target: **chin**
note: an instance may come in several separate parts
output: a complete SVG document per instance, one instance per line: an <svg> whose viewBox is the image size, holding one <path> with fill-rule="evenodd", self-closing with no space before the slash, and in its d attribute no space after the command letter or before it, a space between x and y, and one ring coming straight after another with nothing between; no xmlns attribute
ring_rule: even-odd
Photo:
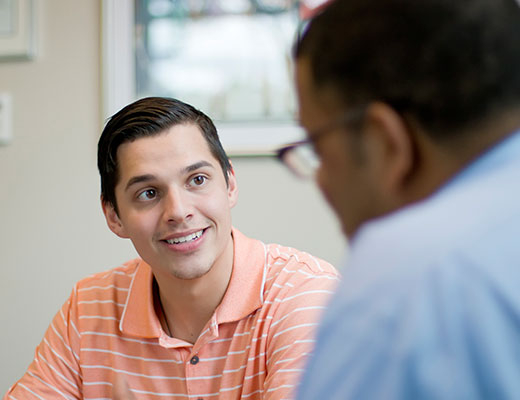
<svg viewBox="0 0 520 400"><path fill-rule="evenodd" d="M171 272L174 277L181 280L195 280L203 277L208 274L211 269L212 268L208 268L202 269L204 268L196 269L191 268L188 270L172 270Z"/></svg>
<svg viewBox="0 0 520 400"><path fill-rule="evenodd" d="M337 211L336 214L341 223L341 226L343 234L348 238L346 239L350 239L353 237L360 227L360 223L356 223L351 219L344 217L342 217Z"/></svg>

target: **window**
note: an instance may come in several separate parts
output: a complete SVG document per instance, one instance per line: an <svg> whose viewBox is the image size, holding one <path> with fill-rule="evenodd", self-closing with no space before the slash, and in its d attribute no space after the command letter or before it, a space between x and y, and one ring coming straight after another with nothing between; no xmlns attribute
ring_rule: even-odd
<svg viewBox="0 0 520 400"><path fill-rule="evenodd" d="M301 139L302 133L295 123L296 109L291 51L295 36L309 3L293 0L139 0L123 2L103 1L103 52L104 106L106 118L134 99L153 95L174 97L187 102L202 110L215 121L224 146L230 155L268 154L280 144ZM322 2L314 0L311 8Z"/></svg>

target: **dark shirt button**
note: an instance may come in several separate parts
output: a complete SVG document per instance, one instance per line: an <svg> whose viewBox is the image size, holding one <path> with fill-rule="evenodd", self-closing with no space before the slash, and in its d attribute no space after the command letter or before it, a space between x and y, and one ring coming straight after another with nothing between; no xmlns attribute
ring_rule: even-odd
<svg viewBox="0 0 520 400"><path fill-rule="evenodd" d="M193 365L197 364L199 361L199 357L196 355L194 356L190 359L190 363Z"/></svg>

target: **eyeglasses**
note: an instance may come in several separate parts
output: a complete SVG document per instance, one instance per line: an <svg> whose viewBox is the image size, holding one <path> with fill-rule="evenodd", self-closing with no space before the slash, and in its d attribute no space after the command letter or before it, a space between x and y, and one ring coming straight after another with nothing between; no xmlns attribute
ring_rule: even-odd
<svg viewBox="0 0 520 400"><path fill-rule="evenodd" d="M308 179L313 178L320 164L320 158L315 149L316 143L332 133L337 132L337 128L357 122L363 118L366 107L363 106L344 112L321 127L311 131L307 131L307 138L303 140L286 145L280 148L276 152L277 158L288 167L289 170L302 179Z"/></svg>

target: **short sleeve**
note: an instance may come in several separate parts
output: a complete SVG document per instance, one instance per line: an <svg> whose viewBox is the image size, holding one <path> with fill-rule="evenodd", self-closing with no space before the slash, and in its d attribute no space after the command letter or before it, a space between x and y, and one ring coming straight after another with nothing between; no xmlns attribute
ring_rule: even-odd
<svg viewBox="0 0 520 400"><path fill-rule="evenodd" d="M12 386L3 399L77 399L81 398L81 375L79 365L80 334L78 328L78 323L76 303L76 288L69 298L54 317L41 342L36 349L34 358L28 369L22 378Z"/></svg>
<svg viewBox="0 0 520 400"><path fill-rule="evenodd" d="M295 276L293 280L286 282L284 289L280 291L275 301L279 302L273 317L269 332L269 343L267 349L267 374L264 389L264 399L286 399L293 398L296 386L301 377L305 363L315 344L315 335L319 322L328 302L338 283L338 276L326 273L305 275L306 271L300 271L301 277Z"/></svg>

